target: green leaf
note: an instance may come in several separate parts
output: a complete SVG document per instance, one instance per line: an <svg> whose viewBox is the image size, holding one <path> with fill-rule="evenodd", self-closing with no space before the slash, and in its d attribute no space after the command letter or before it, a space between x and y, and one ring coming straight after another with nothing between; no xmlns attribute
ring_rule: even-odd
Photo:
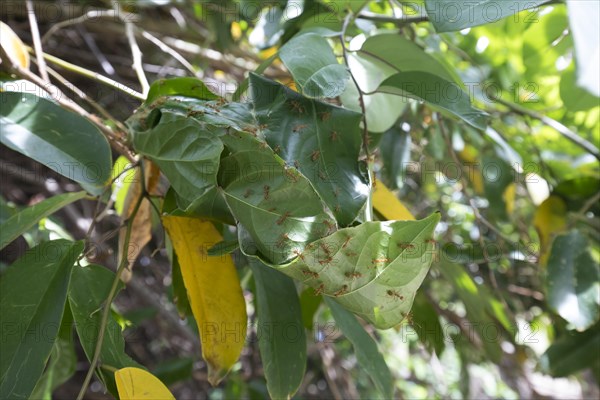
<svg viewBox="0 0 600 400"><path fill-rule="evenodd" d="M314 317L318 309L322 302L322 296L315 296L313 293L313 289L307 288L301 292L300 297L300 301L302 312L302 318L305 328L309 330L313 330L314 326L313 325Z"/></svg>
<svg viewBox="0 0 600 400"><path fill-rule="evenodd" d="M469 95L465 92L456 84L431 73L423 72L408 72L404 73L398 73L383 81L376 91L380 92L399 95L424 101L432 105L447 111L457 116L474 127L481 129L485 128L487 114L471 106Z"/></svg>
<svg viewBox="0 0 600 400"><path fill-rule="evenodd" d="M548 305L562 317L581 331L593 325L600 318L600 312L598 307L600 299L600 283L598 279L600 272L597 262L592 258L588 241L580 232L574 230L568 233L558 236L554 239L547 266L547 275L546 280Z"/></svg>
<svg viewBox="0 0 600 400"><path fill-rule="evenodd" d="M393 392L394 388L391 374L382 355L379 351L376 343L373 339L364 329L354 316L343 308L331 298L325 297L325 301L330 308L336 323L347 338L353 345L357 359L358 364L360 368L365 370L385 399L389 399L393 398Z"/></svg>
<svg viewBox="0 0 600 400"><path fill-rule="evenodd" d="M50 215L69 204L85 197L87 192L80 192L66 193L54 196L32 206L26 208L11 217L0 226L0 249L5 247L36 224L39 220Z"/></svg>
<svg viewBox="0 0 600 400"><path fill-rule="evenodd" d="M168 179L179 197L178 206L184 209L200 199L212 199L216 194L215 190L217 173L219 166L219 158L223 149L223 145L219 138L219 132L211 132L211 128L202 125L194 119L183 116L167 110L163 110L157 123L149 129L144 131L134 131L133 138L133 144L136 150L156 163Z"/></svg>
<svg viewBox="0 0 600 400"><path fill-rule="evenodd" d="M73 317L68 302L65 302L65 309L59 331L51 352L49 361L44 373L38 382L30 398L37 399L52 400L52 395L53 391L72 377L76 371L77 359L73 339Z"/></svg>
<svg viewBox="0 0 600 400"><path fill-rule="evenodd" d="M68 295L70 305L76 326L76 330L82 346L88 360L92 359L96 345L102 317L102 311L111 288L115 276L113 272L101 266L92 264L85 267L77 267L73 269L72 277ZM124 340L120 327L110 314L107 324L100 355L100 362L95 372L113 395L117 395L116 386L114 376L114 370L126 367L134 367L143 368L126 354L124 350Z"/></svg>
<svg viewBox="0 0 600 400"><path fill-rule="evenodd" d="M341 226L347 226L355 220L370 192L369 180L358 161L362 140L359 126L361 117L358 113L329 104L307 98L275 82L251 73L250 85L255 116L262 133L270 147L287 162L288 166L296 166L304 176L308 178L320 196L330 209Z"/></svg>
<svg viewBox="0 0 600 400"><path fill-rule="evenodd" d="M560 83L560 96L564 104L568 110L573 112L578 111L585 111L598 106L600 102L599 98L591 94L586 90L581 88L576 85L576 79L575 68L572 66L563 72Z"/></svg>
<svg viewBox="0 0 600 400"><path fill-rule="evenodd" d="M282 61L291 73L300 91L306 96L316 98L331 98L336 97L343 92L350 77L346 66L339 64L328 41L319 35L313 33L299 34L280 48L279 55Z"/></svg>
<svg viewBox="0 0 600 400"><path fill-rule="evenodd" d="M28 399L43 371L54 344L62 320L72 268L84 247L83 242L71 242L64 239L42 243L28 251L7 270L0 281L0 322L3 340L0 344L0 399Z"/></svg>
<svg viewBox="0 0 600 400"><path fill-rule="evenodd" d="M505 328L510 329L510 324L506 319L501 303L488 293L483 286L478 286L464 269L461 265L445 262L440 266L439 270L446 279L450 281L455 288L457 294L464 304L467 312L468 319L472 322L473 328L480 338L484 349L488 357L494 362L498 362L502 355L502 351L499 340L486 340L486 334L485 329L497 325L496 320L499 320Z"/></svg>
<svg viewBox="0 0 600 400"><path fill-rule="evenodd" d="M386 329L399 324L409 313L416 292L428 272L434 252L433 232L440 218L439 212L419 221L402 221L366 222L356 227L341 229L331 235L310 244L296 261L286 266L275 268L328 296L332 297L345 308L367 320L379 328Z"/></svg>
<svg viewBox="0 0 600 400"><path fill-rule="evenodd" d="M439 358L445 348L444 332L439 319L438 314L428 298L422 291L417 293L412 308L412 326L417 333L420 340L430 352L435 352Z"/></svg>
<svg viewBox="0 0 600 400"><path fill-rule="evenodd" d="M0 113L0 143L45 165L56 172L81 184L84 189L95 195L101 194L110 178L111 166L111 150L106 139L94 125L84 118L59 106L51 101L27 93L7 92L0 92L0 102L2 106Z"/></svg>
<svg viewBox="0 0 600 400"><path fill-rule="evenodd" d="M470 27L491 23L524 10L531 9L549 1L547 0L520 0L508 1L486 0L425 0L425 6L429 19L434 26L437 32L457 31ZM518 17L522 19L515 18L516 21L522 21L532 17L528 15Z"/></svg>
<svg viewBox="0 0 600 400"><path fill-rule="evenodd" d="M253 259L249 259L249 264L253 274L256 286L259 347L268 389L271 399L290 399L298 389L303 379L306 366L306 352L307 346L301 311L295 285L291 279Z"/></svg>
<svg viewBox="0 0 600 400"><path fill-rule="evenodd" d="M555 377L564 377L589 367L600 368L600 359L598 356L598 350L600 347L600 324L596 324L595 326L583 332L571 332L561 337L550 346L540 358L540 364L543 371Z"/></svg>
<svg viewBox="0 0 600 400"><path fill-rule="evenodd" d="M219 173L219 184L223 188L226 202L235 218L252 238L257 249L266 260L275 264L279 264L292 260L309 243L328 234L335 226L334 220L324 211L322 203L308 180L293 167L286 167L284 163L268 146L248 133L240 132L232 132L223 139L231 154L221 160L221 169ZM245 253L254 254L250 249L246 240L240 240L240 246Z"/></svg>
<svg viewBox="0 0 600 400"><path fill-rule="evenodd" d="M178 78L160 79L152 83L145 102L146 104L150 104L161 96L170 96L179 95L204 100L218 100L219 96L210 91L210 90L200 79L189 77L176 77Z"/></svg>
<svg viewBox="0 0 600 400"><path fill-rule="evenodd" d="M372 36L365 41L358 52L356 52L351 67L362 65L371 75L363 77L363 83L366 87L366 91L373 91L382 81L396 73L403 72L423 72L438 76L447 81L454 81L462 86L462 82L455 80L455 76L441 63L416 44L397 33L385 33Z"/></svg>

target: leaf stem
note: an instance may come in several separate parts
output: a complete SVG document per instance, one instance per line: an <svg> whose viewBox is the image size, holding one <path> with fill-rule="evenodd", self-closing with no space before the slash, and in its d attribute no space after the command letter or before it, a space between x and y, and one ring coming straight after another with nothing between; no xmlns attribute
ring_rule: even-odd
<svg viewBox="0 0 600 400"><path fill-rule="evenodd" d="M103 309L101 323L99 329L95 350L89 368L82 386L76 400L82 400L86 392L99 360L100 355L112 304L118 289L120 281L120 277L125 268L128 264L128 255L127 251L124 251L114 279ZM137 214L144 196L140 196L130 217L127 222L127 227L124 244L124 249L128 249L132 231L133 222Z"/></svg>

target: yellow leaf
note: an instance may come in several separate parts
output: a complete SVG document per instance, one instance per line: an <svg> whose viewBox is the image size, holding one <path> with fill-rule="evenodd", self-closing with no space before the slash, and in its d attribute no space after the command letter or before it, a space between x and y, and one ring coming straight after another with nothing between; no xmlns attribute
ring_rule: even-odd
<svg viewBox="0 0 600 400"><path fill-rule="evenodd" d="M8 25L1 21L0 22L0 46L2 50L1 55L5 55L10 63L14 65L18 65L25 69L29 69L30 63L30 59L25 45L16 34Z"/></svg>
<svg viewBox="0 0 600 400"><path fill-rule="evenodd" d="M566 230L567 224L567 210L566 205L560 197L553 195L545 200L538 208L535 213L533 222L540 239L540 253L539 264L545 267L550 251L552 241L556 235Z"/></svg>
<svg viewBox="0 0 600 400"><path fill-rule="evenodd" d="M503 194L503 199L506 205L506 211L508 215L512 215L513 211L514 211L514 207L516 192L516 184L514 183L510 183L506 188Z"/></svg>
<svg viewBox="0 0 600 400"><path fill-rule="evenodd" d="M143 199L133 222L129 244L127 251L128 263L121 276L122 282L129 282L132 275L132 268L141 251L152 238L152 206L148 199ZM121 215L123 220L127 220L132 214L138 201L142 195L142 175L139 168L136 168L125 198ZM160 172L156 165L147 160L144 163L144 175L146 183L146 190L150 193L156 193L159 182ZM122 227L119 232L118 260L121 260L123 255L125 238L127 227Z"/></svg>
<svg viewBox="0 0 600 400"><path fill-rule="evenodd" d="M208 256L207 250L223 239L211 222L195 218L172 216L162 216L163 224L171 240L180 265L182 275L192 311L198 325L202 346L202 355L208 364L210 384L216 385L228 372L240 356L245 341L247 320L246 307L237 272L231 256L227 254L222 256Z"/></svg>
<svg viewBox="0 0 600 400"><path fill-rule="evenodd" d="M115 379L120 400L175 400L175 398L166 386L157 378L148 372L138 368L128 367L115 371Z"/></svg>
<svg viewBox="0 0 600 400"><path fill-rule="evenodd" d="M484 194L485 190L484 184L484 180L483 176L479 167L478 156L478 152L475 147L470 145L466 145L462 151L458 152L459 158L463 161L465 165L461 166L462 170L460 173L465 174L473 186L473 188L477 194Z"/></svg>
<svg viewBox="0 0 600 400"><path fill-rule="evenodd" d="M372 196L373 206L376 210L388 220L414 220L415 218L411 213L387 187L380 181L376 180Z"/></svg>

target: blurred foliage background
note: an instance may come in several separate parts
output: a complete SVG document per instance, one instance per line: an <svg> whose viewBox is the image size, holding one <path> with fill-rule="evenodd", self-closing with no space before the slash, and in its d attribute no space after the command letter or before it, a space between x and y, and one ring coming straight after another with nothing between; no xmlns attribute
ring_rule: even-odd
<svg viewBox="0 0 600 400"><path fill-rule="evenodd" d="M600 373L599 274L600 246L600 171L597 158L569 137L569 131L597 148L600 141L600 108L593 76L581 81L589 64L578 55L598 51L598 14L591 1L553 1L484 25L440 34L425 16L423 1L219 1L119 1L34 1L45 52L57 58L46 60L53 69L123 122L141 102L77 71L74 64L140 90L125 32L127 22L133 24L143 58L143 68L150 81L172 76L197 76L216 92L230 98L249 71L264 70L264 75L290 85L293 81L281 63L269 58L298 31L309 29L330 38L337 56L343 56L339 40L332 36L341 29L348 7L359 16L345 32L353 51L372 35L390 32L390 53L394 35L408 39L428 52L462 80L475 105L490 114L490 125L482 131L441 115L420 102L384 95L367 96L366 104L377 175L419 219L439 209L442 213L436 261L415 301L411 319L399 329L372 331L394 376L397 398L598 398ZM213 389L208 385L193 321L179 321L173 301L171 272L160 235L156 235L140 256L136 276L116 301L129 353L170 386L176 398L263 398L267 395L255 334L252 330L241 360L225 382ZM300 297L310 328L308 369L297 398L376 398L375 388L357 361L351 346L334 325L330 314L308 295ZM15 210L65 189L74 184L3 146L1 217L5 221ZM94 212L93 204L82 203L45 220L21 240L33 244L46 237L84 236ZM0 16L27 44L32 44L25 2L2 1ZM55 388L54 398L73 398L87 369L80 347L64 370L76 370ZM98 236L106 262L114 265L115 238ZM24 242L2 251L2 267L16 259ZM110 233L119 227L117 215L104 219L97 235ZM352 69L358 80L369 80L372 71L359 65ZM97 381L90 388L88 398L108 398ZM343 93L340 102L352 109L352 93ZM577 34L578 25L591 27L592 35ZM309 310L317 310L311 322Z"/></svg>

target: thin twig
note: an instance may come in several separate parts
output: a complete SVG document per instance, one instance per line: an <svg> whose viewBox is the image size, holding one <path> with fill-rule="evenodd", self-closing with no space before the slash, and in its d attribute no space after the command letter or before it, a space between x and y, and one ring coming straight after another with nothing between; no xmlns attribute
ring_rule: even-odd
<svg viewBox="0 0 600 400"><path fill-rule="evenodd" d="M121 18L121 21L124 23L126 36L129 44L133 60L132 67L136 73L141 87L144 99L148 93L150 85L143 69L142 57L142 53L135 37L135 26L129 19ZM118 15L122 15L122 10L119 1L113 1L113 6Z"/></svg>
<svg viewBox="0 0 600 400"><path fill-rule="evenodd" d="M46 65L43 57L43 53L37 21L33 4L31 0L27 0L26 4L32 38L35 50L35 54L38 62L38 67L41 78L45 81L49 82L49 77L46 69Z"/></svg>
<svg viewBox="0 0 600 400"><path fill-rule="evenodd" d="M104 306L95 349L88 372L76 400L82 400L93 375L99 359L104 340L104 336L110 314L111 306L118 289L120 281L120 277L123 271L128 264L127 252L125 252L121 260L117 270L110 290ZM140 196L130 217L127 223L127 227L124 244L124 248L128 248L130 240L134 220L144 197Z"/></svg>
<svg viewBox="0 0 600 400"><path fill-rule="evenodd" d="M53 77L65 87L71 91L76 95L86 102L100 114L105 118L109 120L119 127L119 129L125 131L126 129L120 121L115 118L103 107L91 98L84 92L60 74L51 68L47 67L49 74Z"/></svg>
<svg viewBox="0 0 600 400"><path fill-rule="evenodd" d="M183 56L170 46L161 40L150 33L140 28L136 28L138 32L140 32L143 37L158 47L164 52L170 55L189 71L192 74L197 77L199 77L198 71L195 70L192 64L187 61Z"/></svg>
<svg viewBox="0 0 600 400"><path fill-rule="evenodd" d="M107 126L95 115L88 112L67 96L60 91L57 87L26 69L17 64L11 64L10 71L19 77L30 81L34 83L51 95L54 101L64 108L73 112L87 119L97 127L107 138L115 150L126 157L133 162L133 156L127 147L119 141L119 136L112 129ZM49 90L50 86L53 90Z"/></svg>
<svg viewBox="0 0 600 400"><path fill-rule="evenodd" d="M493 97L493 100L505 106L517 114L530 117L538 120L550 127L554 129L567 139L587 152L593 155L596 159L600 160L600 150L591 143L561 123L547 116L513 103L505 101L499 97Z"/></svg>
<svg viewBox="0 0 600 400"><path fill-rule="evenodd" d="M51 63L59 66L72 72L76 73L104 84L120 91L130 96L141 100L145 100L145 96L141 93L119 82L95 72L84 68L46 53L43 53L44 58Z"/></svg>
<svg viewBox="0 0 600 400"><path fill-rule="evenodd" d="M366 11L362 11L362 12L358 14L357 19L367 20L378 23L391 23L397 26L401 26L412 23L418 23L430 21L426 15L413 16L409 16L405 15L398 17L384 15Z"/></svg>
<svg viewBox="0 0 600 400"><path fill-rule="evenodd" d="M58 31L66 27L73 25L82 23L92 19L99 18L116 18L118 17L117 13L113 10L90 10L83 15L79 17L63 21L53 24L40 40L44 43L54 34Z"/></svg>

